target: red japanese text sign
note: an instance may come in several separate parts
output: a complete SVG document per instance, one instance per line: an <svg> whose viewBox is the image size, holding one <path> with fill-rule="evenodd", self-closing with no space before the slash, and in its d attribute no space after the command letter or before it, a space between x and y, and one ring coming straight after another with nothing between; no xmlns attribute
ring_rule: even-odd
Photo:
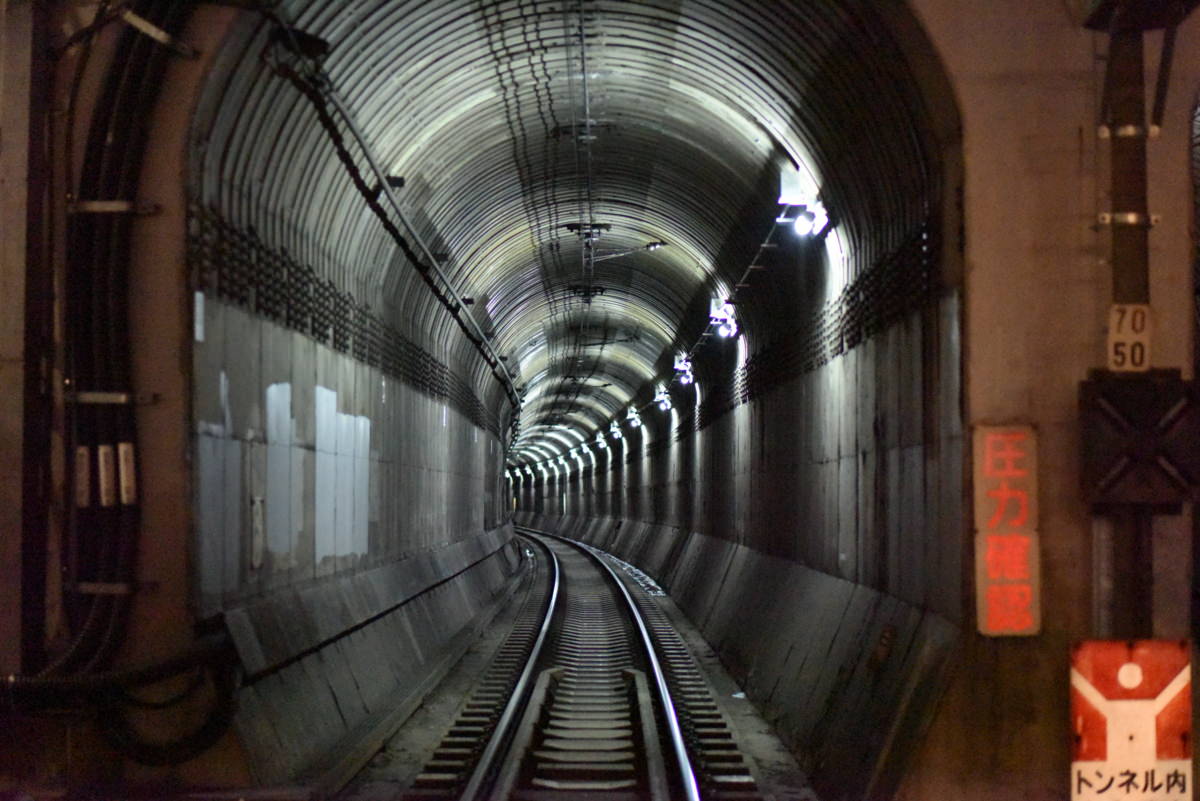
<svg viewBox="0 0 1200 801"><path fill-rule="evenodd" d="M1114 797L1152 801L1190 801L1192 796L1190 644L1185 641L1086 641L1073 649L1070 679L1072 741L1071 798L1075 801L1103 801Z"/></svg>
<svg viewBox="0 0 1200 801"><path fill-rule="evenodd" d="M980 633L991 636L1034 635L1040 631L1040 565L1037 526L1038 513L1037 446L1035 431L1030 426L977 426L974 431L973 447L974 455L973 465L977 619Z"/></svg>

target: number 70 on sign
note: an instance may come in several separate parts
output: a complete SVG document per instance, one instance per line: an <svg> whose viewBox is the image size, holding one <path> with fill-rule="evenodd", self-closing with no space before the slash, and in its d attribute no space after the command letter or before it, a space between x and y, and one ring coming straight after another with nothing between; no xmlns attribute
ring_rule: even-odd
<svg viewBox="0 0 1200 801"><path fill-rule="evenodd" d="M1152 323L1150 306L1146 304L1115 304L1110 307L1107 343L1107 365L1109 370L1116 372L1144 372L1150 369L1151 355Z"/></svg>

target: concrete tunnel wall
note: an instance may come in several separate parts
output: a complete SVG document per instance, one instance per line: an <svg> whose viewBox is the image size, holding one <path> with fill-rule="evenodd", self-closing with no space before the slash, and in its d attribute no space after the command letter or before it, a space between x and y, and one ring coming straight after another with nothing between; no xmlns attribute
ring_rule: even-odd
<svg viewBox="0 0 1200 801"><path fill-rule="evenodd" d="M193 11L185 34L201 57L170 61L160 101L145 126L155 134L144 160L138 193L161 207L134 227L131 245L131 320L135 378L156 400L138 413L140 488L145 504L138 570L147 578L119 658L125 663L164 659L195 639L195 625L221 625L233 637L244 672L234 729L219 745L182 765L165 770L120 759L91 728L51 720L5 750L4 771L17 776L64 776L78 786L184 781L200 786L277 784L320 776L362 741L377 743L418 704L512 591L519 558L503 506L501 416L489 415L472 393L470 371L434 327L417 323L399 338L405 371L362 352L363 338L347 333L345 313L323 330L268 312L264 273L239 273L236 285L210 285L206 264L233 262L229 250L209 250L231 235L197 213L196 134L205 137L205 84L241 16L236 9L208 5ZM152 739L170 740L193 729L208 703L203 694L175 714L136 714L138 729ZM119 58L119 31L107 28L91 54L90 89ZM98 93L84 92L77 114L83 132ZM435 316L441 307L415 292L410 301ZM357 301L381 307L380 296L359 285ZM268 252L263 248L238 264L243 269ZM75 64L66 59L59 67L67 77ZM62 103L70 80L59 80Z"/></svg>
<svg viewBox="0 0 1200 801"><path fill-rule="evenodd" d="M192 440L195 515L193 593L197 617L222 617L248 676L238 698L237 732L253 780L266 784L323 775L350 749L404 719L453 663L510 590L521 559L505 514L501 480L503 418L486 413L469 387L468 370L436 328L411 325L385 339L379 328L404 317L387 286L320 269L338 243L289 240L287 232L304 238L305 228L281 213L282 230L249 216L262 209L279 214L271 199L257 197L241 208L238 177L214 177L205 160L262 133L247 125L222 128L217 117L238 104L221 81L208 81L191 122L188 259L195 281L191 342ZM226 35L224 52L242 56L247 18ZM408 301L436 316L439 307L410 291ZM316 275L302 268L295 258L317 263ZM296 313L297 296L305 298L305 314Z"/></svg>
<svg viewBox="0 0 1200 801"><path fill-rule="evenodd" d="M643 427L626 430L590 463L518 479L516 520L600 546L630 561L661 582L707 638L809 770L822 799L890 797L933 714L963 617L963 538L961 386L958 295L950 290L930 305L764 396L735 407L702 427L694 410L704 389L680 391L671 413L646 408Z"/></svg>
<svg viewBox="0 0 1200 801"><path fill-rule="evenodd" d="M494 437L435 399L313 340L225 304L209 301L204 308L204 337L194 345L196 556L193 581L199 617L223 616L249 677L239 695L238 727L256 779L268 784L316 770L375 717L412 707L472 631L508 587L520 561L510 531L498 517L494 479L502 448Z"/></svg>
<svg viewBox="0 0 1200 801"><path fill-rule="evenodd" d="M941 263L947 291L835 358L699 425L679 394L670 429L625 439L631 457L576 470L562 493L519 483L520 516L613 549L662 580L786 733L831 798L889 791L909 764L900 798L1051 799L1065 788L1065 655L1070 639L1101 633L1092 623L1091 518L1076 496L1075 382L1101 360L1107 285L1103 235L1089 227L1102 203L1102 149L1087 132L1096 112L1095 38L1058 5L1026 4L1021 13L933 0L910 3L934 50L907 49L913 70L942 72L962 110L964 179L958 196L956 155L947 152L943 221L956 220L942 245L966 264ZM264 673L245 695L238 737L175 773L206 783L242 781L254 763L263 782L301 774L320 761L319 749L295 736L334 721L327 745L379 708L394 688L353 686L354 664L387 664L395 637L415 644L394 674L420 680L500 591L512 566L490 425L476 425L470 401L447 404L339 351L335 333L319 343L281 321L207 294L199 307L187 225L198 218L188 176L195 109L236 10L202 5L185 34L203 57L173 64L152 126L156 144L145 166L141 195L164 206L134 227L134 334L140 388L162 393L163 401L139 412L146 507L142 574L160 585L140 597L125 661L168 655L191 638L189 615L226 614L246 662ZM960 425L1022 419L1039 427L1047 456L1042 503L1047 630L1037 641L997 641L973 636ZM1177 69L1165 134L1151 149L1151 206L1167 213L1154 235L1152 286L1160 327L1186 331L1190 285L1173 266L1189 264L1188 121L1198 70L1187 58ZM365 555L358 493L333 491L333 521L318 549L317 501L293 502L293 463L315 479L320 454L367 474ZM394 487L411 479L471 501L461 510L400 508ZM478 375L442 335L415 326L404 333L450 372ZM318 413L354 431L370 419L369 445L349 436L320 447ZM1180 335L1157 343L1155 365L1190 364L1190 339ZM386 610L388 622L328 643L331 635ZM286 384L292 400L280 430L266 418ZM712 369L729 378L751 354L733 355ZM385 389L404 412L383 412L373 387ZM1161 558L1164 575L1180 562L1177 548ZM1163 618L1158 631L1178 637L1179 620ZM432 307L418 286L398 296ZM285 524L266 501L282 497ZM948 695L934 705L952 661ZM354 286L364 303L376 297L368 286ZM196 311L203 312L203 342L197 342ZM159 775L127 766L128 777ZM783 491L766 478L787 475ZM1179 35L1195 37L1195 19ZM1047 293L1047 275L1063 278Z"/></svg>
<svg viewBox="0 0 1200 801"><path fill-rule="evenodd" d="M280 119L271 93L295 94L280 81L231 85L232 58L253 63L259 29L230 9L200 7L186 32L203 54L199 62L174 63L154 125L161 138L142 179L148 196L167 194L164 213L140 229L138 292L154 287L174 302L143 308L134 334L163 342L163 330L178 332L186 357L173 379L186 396L187 441L146 454L149 489L183 470L190 478L190 565L170 556L195 618L223 618L250 678L240 694L236 741L184 768L184 774L268 783L313 775L384 714L410 705L503 593L516 566L501 483L503 417L490 416L502 404L412 271L353 274L340 266L347 240L378 235L364 219L337 240L315 241L287 198L323 181L339 186L334 155L302 172L283 162L276 182L248 170L206 169L225 148L254 148L316 135L315 119L303 107ZM822 356L820 365L728 409L680 403L668 432L647 413L646 451L593 475L594 487L567 492L564 511L591 508L589 538L606 543L606 521L627 520L612 547L627 556L646 533L646 565L665 581L773 712L817 777L866 793L893 787L907 749L893 746L921 726L962 608L957 588L959 413L957 269L938 257L955 243L938 238L935 253L912 260L935 265L931 293L874 336L838 329L833 338L855 340ZM724 636L744 605L763 604L744 589L767 578L799 605L815 604L818 619L781 617L757 633L789 648L763 655L752 642ZM800 253L788 253L808 268L779 299L803 298L808 307L786 313L836 316L861 285ZM334 298L365 312L358 329L279 307L278 279L332 280ZM903 215L894 228L861 229L861 251L882 260L903 241L921 245L911 221L953 222L936 207ZM713 383L732 387L753 354L745 339L699 369ZM406 342L402 370L371 349L363 330L382 322ZM161 374L174 357L165 350L143 354L142 375ZM773 212L774 186L766 187L750 227L757 231ZM842 658L808 659L792 644L799 639ZM894 643L895 659L870 658L881 642ZM169 251L175 271L156 269ZM682 560L670 575L655 565ZM885 700L871 706L868 684ZM874 276L868 259L856 277Z"/></svg>
<svg viewBox="0 0 1200 801"><path fill-rule="evenodd" d="M364 331L288 307L280 282L329 280L332 291L403 336L414 358L468 387L469 366L439 325L410 324L413 313L432 314L424 289L402 266L382 277L347 270L347 241L315 239L288 195L342 183L332 156L299 175L286 164L253 181L229 168L274 139L287 143L316 135L316 121L303 106L283 119L273 112L272 94L289 99L295 91L277 78L237 83L229 77L253 68L262 30L244 17L226 32L191 120L187 254L193 282L192 373L196 532L194 580L199 615L223 614L254 682L240 694L239 737L259 782L303 775L434 669L456 634L483 613L515 566L504 535L478 538L501 523L508 499L499 486L499 427L462 395L446 397L361 344ZM756 313L788 331L807 318L819 321L765 353L753 352L747 334L698 364L703 380L663 419L646 410L646 426L600 457L611 461L575 484L547 491L544 508L609 543L606 526L624 525L613 545L626 556L644 547L680 566L667 581L662 563L650 563L769 710L787 737L832 798L890 792L936 695L961 607L961 434L958 275L953 205L941 198L939 181L953 188L953 123L938 122L952 170L895 177L915 193L889 226L858 229L858 258L848 264L785 241L774 302L745 308L747 325ZM735 626L745 609L769 603L752 588L771 586L798 606L761 627ZM751 223L754 232L770 219L774 187L769 175ZM448 576L454 589L410 605L406 598ZM808 368L782 367L791 347L817 351ZM338 635L390 610L360 633ZM312 736L314 720L339 721ZM427 609L448 613L431 627Z"/></svg>

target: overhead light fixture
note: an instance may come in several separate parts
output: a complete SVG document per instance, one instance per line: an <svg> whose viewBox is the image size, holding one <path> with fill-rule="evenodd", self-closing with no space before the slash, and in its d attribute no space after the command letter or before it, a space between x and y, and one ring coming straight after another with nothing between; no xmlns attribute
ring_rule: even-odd
<svg viewBox="0 0 1200 801"><path fill-rule="evenodd" d="M672 406L670 396L665 386L659 385L656 391L654 402L656 402L660 410L665 412L671 410Z"/></svg>
<svg viewBox="0 0 1200 801"><path fill-rule="evenodd" d="M804 167L793 167L789 165L780 172L780 188L778 198L778 203L785 206L799 206L806 205L815 200L819 192L818 181L811 171Z"/></svg>
<svg viewBox="0 0 1200 801"><path fill-rule="evenodd" d="M686 386L693 383L694 377L692 363L687 354L676 356L674 365L674 369L678 376L680 383Z"/></svg>
<svg viewBox="0 0 1200 801"><path fill-rule="evenodd" d="M815 215L806 209L797 213L793 224L795 233L799 236L807 236L812 234Z"/></svg>
<svg viewBox="0 0 1200 801"><path fill-rule="evenodd" d="M612 420L610 427L610 433L614 439L619 440L623 438L623 435L618 424L616 420Z"/></svg>
<svg viewBox="0 0 1200 801"><path fill-rule="evenodd" d="M658 249L667 245L666 241L654 241L641 246L620 251L597 256L591 259L592 263L595 263L643 251L653 251Z"/></svg>
<svg viewBox="0 0 1200 801"><path fill-rule="evenodd" d="M814 201L797 212L794 222L795 233L799 236L817 236L824 232L829 222L828 213L821 204Z"/></svg>
<svg viewBox="0 0 1200 801"><path fill-rule="evenodd" d="M607 443L605 439L603 431L597 431L596 443L600 449L607 449Z"/></svg>
<svg viewBox="0 0 1200 801"><path fill-rule="evenodd" d="M639 412L635 407L631 406L627 411L627 414L626 418L632 428L639 428L642 424Z"/></svg>
<svg viewBox="0 0 1200 801"><path fill-rule="evenodd" d="M717 333L722 337L728 338L737 334L738 327L734 317L734 309L730 303L715 298L710 301L710 324L717 326Z"/></svg>

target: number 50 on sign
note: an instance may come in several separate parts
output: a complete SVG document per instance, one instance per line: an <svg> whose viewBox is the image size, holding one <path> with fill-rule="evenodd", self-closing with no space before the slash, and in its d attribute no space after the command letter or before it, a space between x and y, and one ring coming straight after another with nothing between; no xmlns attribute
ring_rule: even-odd
<svg viewBox="0 0 1200 801"><path fill-rule="evenodd" d="M1107 346L1107 361L1108 369L1115 372L1144 372L1150 369L1152 328L1151 314L1149 304L1115 304L1110 307Z"/></svg>

